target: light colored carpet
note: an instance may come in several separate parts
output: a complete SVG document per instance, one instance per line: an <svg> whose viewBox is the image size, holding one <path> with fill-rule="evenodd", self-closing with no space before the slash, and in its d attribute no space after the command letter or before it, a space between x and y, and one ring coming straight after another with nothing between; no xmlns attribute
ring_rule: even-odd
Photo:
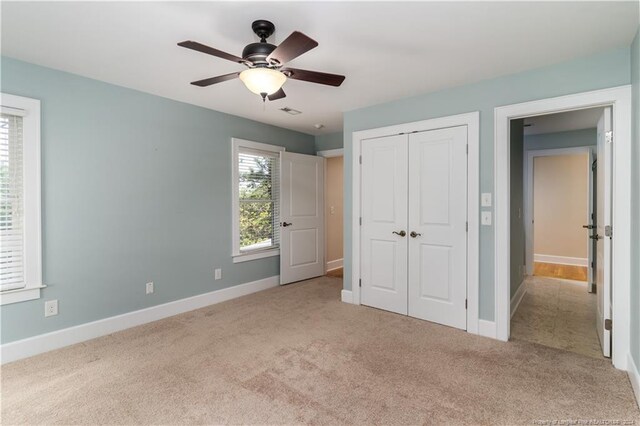
<svg viewBox="0 0 640 426"><path fill-rule="evenodd" d="M341 279L327 277L272 289L6 365L2 369L2 423L106 424L224 424L531 424L536 420L567 419L615 419L640 421L640 417L626 373L613 369L609 362L522 341L503 343L446 327L366 307L358 307L340 302Z"/></svg>
<svg viewBox="0 0 640 426"><path fill-rule="evenodd" d="M520 339L582 354L604 360L596 329L597 311L597 294L587 292L587 285L571 281L536 276L525 279L527 291L511 321L511 334L512 338Z"/></svg>

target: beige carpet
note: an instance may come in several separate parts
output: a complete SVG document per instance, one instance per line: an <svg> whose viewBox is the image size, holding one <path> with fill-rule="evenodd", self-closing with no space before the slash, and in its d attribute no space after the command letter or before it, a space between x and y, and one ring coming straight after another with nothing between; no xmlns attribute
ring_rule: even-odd
<svg viewBox="0 0 640 426"><path fill-rule="evenodd" d="M604 359L597 334L596 326L597 314L597 295L593 293L588 293L587 285L565 280L534 276L528 277L525 283L527 291L511 321L511 334L512 338L520 339L582 354L600 359Z"/></svg>
<svg viewBox="0 0 640 426"><path fill-rule="evenodd" d="M10 364L2 368L2 423L105 424L219 424L223 423L246 424L531 424L536 420L576 419L640 420L626 373L613 369L609 362L522 341L503 343L426 322L369 308L340 303L341 280L325 277L312 281L276 288Z"/></svg>

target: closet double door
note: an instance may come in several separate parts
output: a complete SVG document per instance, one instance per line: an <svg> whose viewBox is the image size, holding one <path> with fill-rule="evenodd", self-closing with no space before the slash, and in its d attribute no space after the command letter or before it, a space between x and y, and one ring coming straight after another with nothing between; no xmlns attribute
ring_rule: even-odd
<svg viewBox="0 0 640 426"><path fill-rule="evenodd" d="M370 306L466 330L467 252L467 126L454 127L372 139L362 141L361 188L362 217L361 228L361 303Z"/></svg>

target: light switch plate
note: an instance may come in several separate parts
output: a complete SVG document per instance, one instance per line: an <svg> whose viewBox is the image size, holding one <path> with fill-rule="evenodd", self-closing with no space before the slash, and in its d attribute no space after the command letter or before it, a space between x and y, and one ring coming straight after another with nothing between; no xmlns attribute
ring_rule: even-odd
<svg viewBox="0 0 640 426"><path fill-rule="evenodd" d="M152 294L154 291L154 286L153 282L147 282L145 288L146 294Z"/></svg>
<svg viewBox="0 0 640 426"><path fill-rule="evenodd" d="M491 207L492 205L492 194L490 193L482 193L481 196L481 206L484 207Z"/></svg>
<svg viewBox="0 0 640 426"><path fill-rule="evenodd" d="M482 211L481 214L481 224L485 226L490 226L492 223L492 213L489 211Z"/></svg>
<svg viewBox="0 0 640 426"><path fill-rule="evenodd" d="M220 280L222 277L222 270L220 268L216 268L214 272L214 279L216 280Z"/></svg>

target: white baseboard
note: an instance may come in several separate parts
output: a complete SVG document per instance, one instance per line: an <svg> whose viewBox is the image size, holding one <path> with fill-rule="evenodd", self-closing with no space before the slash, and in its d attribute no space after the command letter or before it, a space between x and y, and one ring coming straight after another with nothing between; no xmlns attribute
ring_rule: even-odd
<svg viewBox="0 0 640 426"><path fill-rule="evenodd" d="M511 312L510 316L512 318L520 304L527 290L526 285L524 280L523 280L511 300L510 306Z"/></svg>
<svg viewBox="0 0 640 426"><path fill-rule="evenodd" d="M267 278L171 302L115 316L71 327L5 344L0 347L0 363L6 363L85 341L126 329L204 307L222 302L274 287L279 286L279 276L273 276Z"/></svg>
<svg viewBox="0 0 640 426"><path fill-rule="evenodd" d="M353 302L353 295L352 291L343 289L341 293L341 301L345 303L349 303L352 304Z"/></svg>
<svg viewBox="0 0 640 426"><path fill-rule="evenodd" d="M494 321L490 321L479 319L478 322L478 335L491 338L496 339L496 324Z"/></svg>
<svg viewBox="0 0 640 426"><path fill-rule="evenodd" d="M640 406L640 374L638 368L635 363L630 353L628 353L627 358L628 358L627 363L627 370L629 377L635 396L639 408Z"/></svg>
<svg viewBox="0 0 640 426"><path fill-rule="evenodd" d="M326 270L329 271L341 268L343 267L343 258L331 261L328 261L326 264Z"/></svg>
<svg viewBox="0 0 640 426"><path fill-rule="evenodd" d="M569 257L561 256L550 255L538 254L534 254L534 262L550 263L555 264L571 265L576 266L581 266L585 267L588 266L588 259L584 258Z"/></svg>

